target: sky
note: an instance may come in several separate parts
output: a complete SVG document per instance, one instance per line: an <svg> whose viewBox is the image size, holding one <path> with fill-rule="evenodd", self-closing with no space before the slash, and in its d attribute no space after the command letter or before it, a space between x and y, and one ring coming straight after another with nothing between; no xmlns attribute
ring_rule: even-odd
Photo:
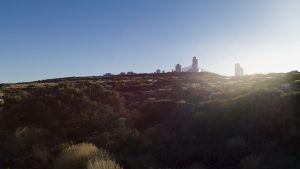
<svg viewBox="0 0 300 169"><path fill-rule="evenodd" d="M282 72L287 72L300 69L300 1L296 0L41 0L0 0L0 83L20 82L62 77L102 75L107 72L117 74L121 72L133 71L139 73L149 73L159 69L167 71L171 71L177 63L186 66L191 65L193 55L199 57L199 66L208 71L229 76L234 75L234 64L239 62L247 74Z"/></svg>

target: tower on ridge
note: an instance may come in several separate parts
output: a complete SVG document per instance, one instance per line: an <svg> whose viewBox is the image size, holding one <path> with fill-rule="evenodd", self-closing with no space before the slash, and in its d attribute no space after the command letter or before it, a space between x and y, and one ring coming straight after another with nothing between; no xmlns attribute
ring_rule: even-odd
<svg viewBox="0 0 300 169"><path fill-rule="evenodd" d="M175 72L181 72L181 65L179 64L178 63L175 67Z"/></svg>
<svg viewBox="0 0 300 169"><path fill-rule="evenodd" d="M240 65L238 62L236 65L235 63L235 76L243 76L244 74L244 70Z"/></svg>
<svg viewBox="0 0 300 169"><path fill-rule="evenodd" d="M198 58L195 57L197 56L194 56L192 62L192 67L191 72L199 72L198 62Z"/></svg>

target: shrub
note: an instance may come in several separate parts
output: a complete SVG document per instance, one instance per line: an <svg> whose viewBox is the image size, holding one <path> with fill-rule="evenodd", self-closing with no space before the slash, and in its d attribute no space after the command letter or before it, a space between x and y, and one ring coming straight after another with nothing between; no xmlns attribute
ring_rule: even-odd
<svg viewBox="0 0 300 169"><path fill-rule="evenodd" d="M101 153L97 147L95 145L87 143L82 143L80 144L74 145L70 145L63 150L62 151L58 156L54 163L54 169L79 169L84 168L86 162L90 159L96 156Z"/></svg>
<svg viewBox="0 0 300 169"><path fill-rule="evenodd" d="M239 137L234 137L227 140L226 143L227 147L231 149L236 149L245 148L246 146L246 142L244 137L243 137L237 136Z"/></svg>
<svg viewBox="0 0 300 169"><path fill-rule="evenodd" d="M52 156L48 148L41 146L35 146L32 148L32 152L31 153L33 158L38 160L45 164L47 164L50 160Z"/></svg>
<svg viewBox="0 0 300 169"><path fill-rule="evenodd" d="M109 155L106 151L102 149L98 149L94 144L86 143L79 143L81 144L71 145L67 146L58 156L55 162L54 163L54 169L82 169L87 167L89 169L103 169L101 168L110 169L121 169L120 166L110 159Z"/></svg>
<svg viewBox="0 0 300 169"><path fill-rule="evenodd" d="M92 159L88 161L87 165L87 169L123 169L120 166L113 161L109 159L108 159L94 158L96 159Z"/></svg>
<svg viewBox="0 0 300 169"><path fill-rule="evenodd" d="M25 127L23 128L17 128L14 134L14 138L13 138L16 145L16 148L25 149L31 149L33 145L37 144L41 144L44 141L46 141L45 138L48 134L48 131L44 129L31 127Z"/></svg>
<svg viewBox="0 0 300 169"><path fill-rule="evenodd" d="M189 169L206 169L206 167L201 163L194 163L193 165L188 168Z"/></svg>
<svg viewBox="0 0 300 169"><path fill-rule="evenodd" d="M257 156L251 155L249 156L248 156L241 160L241 169L259 169L261 165L260 164L260 160Z"/></svg>

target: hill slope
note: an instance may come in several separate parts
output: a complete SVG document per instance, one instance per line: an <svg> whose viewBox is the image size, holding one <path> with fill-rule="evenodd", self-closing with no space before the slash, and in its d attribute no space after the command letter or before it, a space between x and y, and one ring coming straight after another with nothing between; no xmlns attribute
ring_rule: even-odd
<svg viewBox="0 0 300 169"><path fill-rule="evenodd" d="M1 136L0 155L0 167L21 168L27 167L38 168L54 168L60 159L59 153L64 151L64 145L88 142L108 151L123 168L206 168L210 169L221 168L299 168L300 151L299 147L300 131L299 125L300 101L300 73L292 72L284 74L257 75L238 77L226 77L208 73L178 73L156 74L141 74L128 76L65 78L15 84L2 84L0 91L0 130ZM76 152L72 157L77 157Z"/></svg>

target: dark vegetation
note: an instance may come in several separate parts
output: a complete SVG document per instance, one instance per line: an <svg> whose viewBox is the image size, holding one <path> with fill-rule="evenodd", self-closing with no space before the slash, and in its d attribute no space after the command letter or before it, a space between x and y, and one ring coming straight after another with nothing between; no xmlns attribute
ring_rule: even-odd
<svg viewBox="0 0 300 169"><path fill-rule="evenodd" d="M0 168L23 169L33 168L58 169L78 168L99 169L145 169L149 168L204 169L291 169L300 168L300 72L292 72L284 74L257 75L240 77L224 77L209 73L153 74L144 74L127 76L71 78L48 80L29 83L11 84L1 84L0 89Z"/></svg>

